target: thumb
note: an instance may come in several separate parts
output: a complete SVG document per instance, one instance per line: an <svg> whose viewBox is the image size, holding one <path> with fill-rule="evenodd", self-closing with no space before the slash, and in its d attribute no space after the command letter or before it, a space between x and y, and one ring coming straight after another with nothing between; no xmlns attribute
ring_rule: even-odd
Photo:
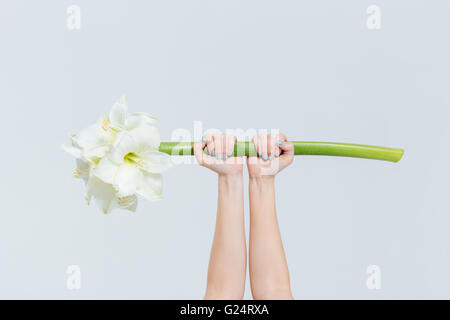
<svg viewBox="0 0 450 320"><path fill-rule="evenodd" d="M194 151L194 154L196 159L200 166L204 164L204 160L203 157L204 153L203 150L206 144L206 142L196 142L193 147Z"/></svg>
<svg viewBox="0 0 450 320"><path fill-rule="evenodd" d="M286 141L281 145L279 145L280 149L282 150L282 154L280 156L280 160L281 160L283 164L282 166L283 168L287 166L293 162L294 158L294 146L292 142L288 142Z"/></svg>
<svg viewBox="0 0 450 320"><path fill-rule="evenodd" d="M291 142L286 141L282 141L282 142L283 143L279 144L279 148L283 151L283 154L290 155L294 155L294 144Z"/></svg>

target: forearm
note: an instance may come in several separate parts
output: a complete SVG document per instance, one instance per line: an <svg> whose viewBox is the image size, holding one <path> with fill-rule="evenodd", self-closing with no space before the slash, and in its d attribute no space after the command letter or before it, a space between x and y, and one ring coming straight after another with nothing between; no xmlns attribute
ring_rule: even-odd
<svg viewBox="0 0 450 320"><path fill-rule="evenodd" d="M292 298L290 290L289 277L289 273L282 242L276 214L274 176L263 176L254 178L250 177L249 184L250 218L250 251L249 256L250 278L253 296L257 299L287 299Z"/></svg>
<svg viewBox="0 0 450 320"><path fill-rule="evenodd" d="M218 204L215 233L211 251L208 273L207 291L205 297L207 299L242 299L245 288L246 264L246 249L244 223L244 213L243 186L242 175L219 175L218 182Z"/></svg>

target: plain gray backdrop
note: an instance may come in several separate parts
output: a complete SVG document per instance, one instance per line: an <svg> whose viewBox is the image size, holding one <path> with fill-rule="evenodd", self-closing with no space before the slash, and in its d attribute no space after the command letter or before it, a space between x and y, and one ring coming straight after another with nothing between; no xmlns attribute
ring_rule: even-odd
<svg viewBox="0 0 450 320"><path fill-rule="evenodd" d="M158 117L162 140L170 140L174 128L193 129L193 121L201 120L205 128L278 128L291 139L362 143L405 148L405 156L398 164L360 159L316 157L296 157L294 164L277 177L277 204L279 220L289 265L294 297L300 299L323 298L450 298L449 138L450 76L450 1L403 0L285 1L249 0L105 1L16 1L0 3L1 182L0 229L0 298L58 298L65 299L124 298L179 299L202 298L205 289L209 252L214 230L217 192L215 174L196 165L177 165L164 175L164 200L154 203L141 201L135 214L119 211L105 216L95 205L87 206L84 200L84 184L73 178L74 160L59 148L74 133L90 124L122 94L127 93L131 111L145 111ZM374 4L381 8L381 30L368 30L366 7ZM67 6L74 4L81 8L81 30L67 29ZM81 290L67 290L67 266L81 266ZM381 290L369 290L366 285L368 265L381 267ZM247 284L246 298L252 298Z"/></svg>

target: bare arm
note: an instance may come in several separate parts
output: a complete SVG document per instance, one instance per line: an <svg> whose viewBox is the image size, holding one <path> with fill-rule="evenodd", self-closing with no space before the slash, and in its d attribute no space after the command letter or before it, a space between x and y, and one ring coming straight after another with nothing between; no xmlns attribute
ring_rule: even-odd
<svg viewBox="0 0 450 320"><path fill-rule="evenodd" d="M284 251L277 219L275 200L275 175L293 161L293 145L287 142L284 136L269 137L260 135L254 141L260 158L248 158L249 176L250 226L249 255L250 280L253 297L257 299L293 299L291 292L288 267Z"/></svg>
<svg viewBox="0 0 450 320"><path fill-rule="evenodd" d="M215 232L210 256L206 294L204 299L242 299L244 294L246 271L246 244L245 239L243 197L242 158L226 157L233 151L235 138L223 135L206 136L206 141L196 144L195 148L197 161L202 165L209 168L218 173L218 201ZM209 155L202 154L205 144L208 149ZM222 160L225 155L226 159Z"/></svg>

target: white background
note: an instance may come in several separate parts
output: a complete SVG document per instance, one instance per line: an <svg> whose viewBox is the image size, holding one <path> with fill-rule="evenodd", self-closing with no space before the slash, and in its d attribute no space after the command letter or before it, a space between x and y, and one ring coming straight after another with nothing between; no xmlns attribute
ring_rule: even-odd
<svg viewBox="0 0 450 320"><path fill-rule="evenodd" d="M17 1L0 3L0 91L1 95L0 220L0 298L153 298L203 298L208 262L215 221L216 175L196 165L178 165L165 174L164 200L156 203L140 201L137 214L118 211L106 216L96 207L85 205L83 182L73 179L74 161L59 148L71 135L89 124L102 112L107 110L122 93L127 93L131 110L148 112L158 117L162 139L169 141L174 128L192 129L194 119L202 121L205 128L278 128L293 140L340 141L405 148L404 160L396 164L371 160L298 156L293 165L277 177L277 207L295 298L450 298L450 290L449 143L450 89L449 1L402 0L290 1L180 1ZM373 264L381 267L381 290L366 289L366 267ZM67 7L73 3L81 7L81 30L70 30L66 27ZM67 266L80 265L82 276L81 290L66 289ZM373 3L381 7L381 30L368 30L366 8Z"/></svg>

